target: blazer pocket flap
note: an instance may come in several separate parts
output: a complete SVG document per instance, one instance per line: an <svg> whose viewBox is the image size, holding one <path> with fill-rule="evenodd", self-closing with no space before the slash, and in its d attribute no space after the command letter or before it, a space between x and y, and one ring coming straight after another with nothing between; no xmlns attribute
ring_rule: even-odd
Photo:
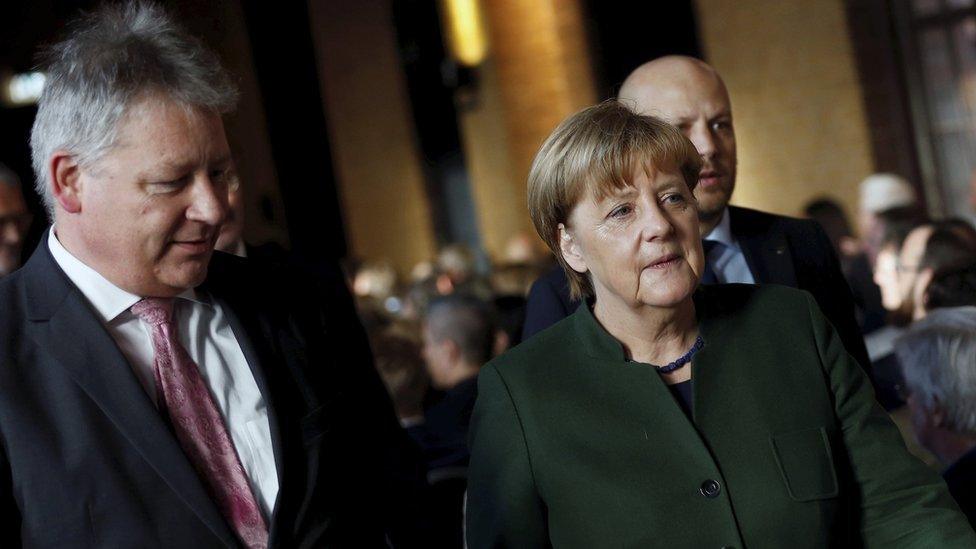
<svg viewBox="0 0 976 549"><path fill-rule="evenodd" d="M770 442L773 453L790 496L794 500L803 502L836 497L839 492L837 477L833 462L830 442L825 427L771 435Z"/></svg>

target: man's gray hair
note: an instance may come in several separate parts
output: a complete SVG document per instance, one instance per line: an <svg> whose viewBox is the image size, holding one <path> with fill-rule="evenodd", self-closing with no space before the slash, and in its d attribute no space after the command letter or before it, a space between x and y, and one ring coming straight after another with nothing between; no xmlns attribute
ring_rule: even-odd
<svg viewBox="0 0 976 549"><path fill-rule="evenodd" d="M15 187L20 190L21 188L21 181L17 174L7 166L0 161L0 184L4 184Z"/></svg>
<svg viewBox="0 0 976 549"><path fill-rule="evenodd" d="M186 107L221 113L230 112L236 105L238 90L230 76L222 67L216 55L199 41L188 34L160 7L150 3L137 2L104 6L92 14L84 16L72 26L67 37L44 52L42 66L47 76L31 135L32 159L38 193L43 199L50 216L54 220L54 203L48 182L48 163L55 150L64 150L75 156L82 166L90 165L115 144L119 122L133 103L149 94L158 94Z"/></svg>
<svg viewBox="0 0 976 549"><path fill-rule="evenodd" d="M906 386L925 408L931 410L936 401L946 413L946 427L958 432L976 433L976 307L969 306L936 309L914 324L896 340L895 349L904 377Z"/></svg>

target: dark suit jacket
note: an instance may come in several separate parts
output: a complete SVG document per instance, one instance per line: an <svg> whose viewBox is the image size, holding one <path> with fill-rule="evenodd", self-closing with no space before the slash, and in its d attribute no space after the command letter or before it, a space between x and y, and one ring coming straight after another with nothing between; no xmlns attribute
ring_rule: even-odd
<svg viewBox="0 0 976 549"><path fill-rule="evenodd" d="M43 241L24 268L0 281L0 514L4 517L0 545L35 547L237 547L236 539L118 348L81 293L60 270ZM224 307L268 407L280 491L270 524L270 540L273 547L385 547L385 537L402 535L404 525L387 522L387 506L401 505L412 475L423 474L399 454L402 433L376 374L345 287L334 287L311 300L298 281L263 270L245 260L217 252L203 288ZM324 301L332 306L326 311L317 306Z"/></svg>
<svg viewBox="0 0 976 549"><path fill-rule="evenodd" d="M839 262L827 236L816 222L780 216L740 207L729 206L731 232L740 245L749 268L758 284L773 283L802 289L811 293L824 313L838 331L847 349L863 367L868 368L870 363L861 333L855 317L853 298L849 287L841 271ZM580 303L570 300L567 279L561 268L556 267L534 283L529 294L523 340L572 313Z"/></svg>
<svg viewBox="0 0 976 549"><path fill-rule="evenodd" d="M782 286L729 285L702 286L695 300L704 347L692 362L694 412L690 421L651 366L627 361L622 345L597 323L588 306L486 365L479 376L479 396L472 419L467 512L467 538L470 547L646 547L691 548L731 546L757 548L976 547L976 537L936 473L908 454L897 429L875 401L864 373L851 358L809 294Z"/></svg>

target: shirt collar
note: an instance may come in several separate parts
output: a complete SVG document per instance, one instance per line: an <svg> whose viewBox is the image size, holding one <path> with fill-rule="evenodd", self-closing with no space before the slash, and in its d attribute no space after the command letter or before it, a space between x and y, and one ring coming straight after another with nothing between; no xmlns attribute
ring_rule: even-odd
<svg viewBox="0 0 976 549"><path fill-rule="evenodd" d="M99 273L68 252L59 241L52 226L49 232L48 241L48 247L55 261L79 290L92 305L104 324L110 323L142 299L142 297L128 292L115 285ZM210 305L209 297L191 288L176 296L183 299L206 305Z"/></svg>
<svg viewBox="0 0 976 549"><path fill-rule="evenodd" d="M736 241L731 232L730 218L727 207L722 214L722 218L719 224L709 233L702 240L709 240L718 242L726 246L735 249L739 249Z"/></svg>

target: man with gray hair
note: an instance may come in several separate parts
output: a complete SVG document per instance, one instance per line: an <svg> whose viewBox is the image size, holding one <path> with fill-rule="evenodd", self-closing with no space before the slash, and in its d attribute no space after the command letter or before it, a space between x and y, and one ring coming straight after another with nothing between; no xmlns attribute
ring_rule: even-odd
<svg viewBox="0 0 976 549"><path fill-rule="evenodd" d="M344 286L306 293L302 283L214 250L235 172L221 116L234 108L238 91L214 54L176 25L162 10L149 4L131 3L105 7L81 20L47 55L47 80L30 140L37 186L54 224L24 268L0 281L0 509L4 518L2 546L87 547L283 547L382 546L402 532L386 520L409 474L394 469L399 460L398 427Z"/></svg>
<svg viewBox="0 0 976 549"><path fill-rule="evenodd" d="M32 220L32 216L28 210L22 193L20 180L17 175L4 164L0 163L0 276L7 275L20 267L23 241Z"/></svg>
<svg viewBox="0 0 976 549"><path fill-rule="evenodd" d="M954 307L933 310L928 316L912 325L896 342L895 349L903 372L907 402L915 435L919 443L931 452L946 468L943 475L951 493L972 524L976 527L976 307Z"/></svg>

